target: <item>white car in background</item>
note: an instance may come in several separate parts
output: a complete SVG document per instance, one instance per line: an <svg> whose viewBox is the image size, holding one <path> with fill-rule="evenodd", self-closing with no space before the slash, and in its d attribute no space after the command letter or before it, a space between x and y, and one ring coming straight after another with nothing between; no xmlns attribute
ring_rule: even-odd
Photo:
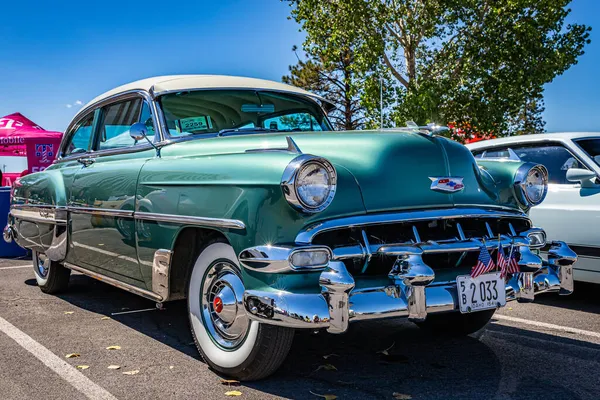
<svg viewBox="0 0 600 400"><path fill-rule="evenodd" d="M578 254L579 260L574 269L574 280L600 284L600 133L558 133L517 136L488 140L466 145L477 158L504 159L518 161L525 161L542 164L548 169L549 175L548 193L543 203L530 210L530 217L535 225L543 228L546 232L548 241L563 240Z"/></svg>

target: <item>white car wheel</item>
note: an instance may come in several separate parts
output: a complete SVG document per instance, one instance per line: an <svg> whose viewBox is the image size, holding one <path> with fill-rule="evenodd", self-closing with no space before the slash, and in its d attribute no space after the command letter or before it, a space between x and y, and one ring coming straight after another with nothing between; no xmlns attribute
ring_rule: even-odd
<svg viewBox="0 0 600 400"><path fill-rule="evenodd" d="M233 248L228 244L216 241L207 245L197 258L190 277L188 293L188 306L191 328L197 346L207 363L216 370L239 379L248 380L260 379L274 372L285 358L290 348L293 337L292 329L259 324L249 319L244 308L243 301L244 286L241 279L240 268Z"/></svg>
<svg viewBox="0 0 600 400"><path fill-rule="evenodd" d="M45 293L53 294L65 290L68 286L71 271L60 264L49 259L45 254L36 252L34 251L32 256L34 272L38 287Z"/></svg>

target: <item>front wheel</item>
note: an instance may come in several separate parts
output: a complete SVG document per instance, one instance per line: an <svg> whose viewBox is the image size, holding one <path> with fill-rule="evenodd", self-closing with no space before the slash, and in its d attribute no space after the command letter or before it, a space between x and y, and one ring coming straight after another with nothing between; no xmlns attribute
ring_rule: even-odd
<svg viewBox="0 0 600 400"><path fill-rule="evenodd" d="M49 294L53 294L58 293L67 289L70 278L71 270L54 261L51 261L45 254L36 252L34 251L32 257L35 276L38 285L42 292Z"/></svg>
<svg viewBox="0 0 600 400"><path fill-rule="evenodd" d="M419 327L432 333L447 336L465 336L483 329L490 321L496 310L492 309L472 313L464 314L456 312L452 313L428 315L425 321L417 323Z"/></svg>
<svg viewBox="0 0 600 400"><path fill-rule="evenodd" d="M213 241L205 246L196 261L191 274L188 291L188 308L191 328L196 346L206 362L217 371L240 380L256 380L264 378L274 373L285 359L291 346L294 334L294 329L262 324L249 320L243 305L244 286L241 279L240 270L234 250L230 245L221 241Z"/></svg>

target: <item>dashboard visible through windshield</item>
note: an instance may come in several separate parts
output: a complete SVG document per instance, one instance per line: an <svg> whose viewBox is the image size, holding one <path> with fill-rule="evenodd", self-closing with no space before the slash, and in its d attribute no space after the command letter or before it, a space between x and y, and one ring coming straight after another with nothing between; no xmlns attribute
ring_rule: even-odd
<svg viewBox="0 0 600 400"><path fill-rule="evenodd" d="M191 135L205 135L209 137L257 133L311 131L327 131L332 129L325 115L319 106L315 102L297 95L277 92L254 90L202 90L181 92L162 96L160 102L166 120L170 135L176 137Z"/></svg>

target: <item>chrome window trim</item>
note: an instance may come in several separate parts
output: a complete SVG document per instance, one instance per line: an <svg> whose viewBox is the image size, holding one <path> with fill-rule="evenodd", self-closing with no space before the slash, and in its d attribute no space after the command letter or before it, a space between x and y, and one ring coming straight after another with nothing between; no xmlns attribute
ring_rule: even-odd
<svg viewBox="0 0 600 400"><path fill-rule="evenodd" d="M93 111L109 105L137 97L141 97L151 107L153 122L155 126L155 131L159 136L155 135L153 143L158 146L164 143L163 121L157 118L163 115L150 93L144 90L135 89L113 95L95 103L91 104L84 109L80 111L67 128L65 132L69 132L76 124L89 115L89 111ZM149 150L153 148L150 143L114 149L108 149L95 151L91 151L74 155L63 156L64 150L67 144L68 136L70 140L70 135L64 134L59 149L59 156L56 161L57 163L75 160L82 158L89 157L95 158L96 157L131 153Z"/></svg>
<svg viewBox="0 0 600 400"><path fill-rule="evenodd" d="M520 218L529 220L528 216L524 213L513 209L503 208L493 208L459 208L437 209L391 213L377 214L368 214L341 218L319 222L308 226L298 233L295 240L296 244L310 244L317 235L324 232L339 229L360 227L364 226L418 221L440 219L467 218Z"/></svg>
<svg viewBox="0 0 600 400"><path fill-rule="evenodd" d="M133 213L136 220L143 220L160 222L173 223L192 225L196 225L206 227L213 227L229 229L235 229L242 230L246 229L245 224L239 220L215 218L167 214L161 214L145 212L137 212Z"/></svg>

